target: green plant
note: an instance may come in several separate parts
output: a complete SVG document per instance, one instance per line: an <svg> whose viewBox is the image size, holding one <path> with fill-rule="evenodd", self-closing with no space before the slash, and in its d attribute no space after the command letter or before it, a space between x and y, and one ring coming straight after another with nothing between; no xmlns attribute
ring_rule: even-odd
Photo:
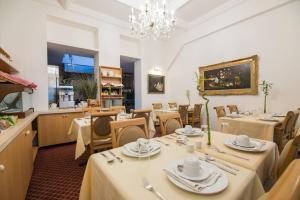
<svg viewBox="0 0 300 200"><path fill-rule="evenodd" d="M210 121L209 108L208 110L209 99L205 96L207 95L205 91L203 90L201 86L206 79L202 76L197 73L194 74L196 74L197 84L197 89L199 92L201 96L205 101L205 105L206 117L208 133L207 132L208 136L208 140L207 144L210 145L211 145L211 132Z"/></svg>
<svg viewBox="0 0 300 200"><path fill-rule="evenodd" d="M258 85L262 86L261 87L261 89L264 95L264 113L266 113L267 105L267 97L270 93L273 85L274 84L265 80L262 80L262 83Z"/></svg>
<svg viewBox="0 0 300 200"><path fill-rule="evenodd" d="M97 94L97 83L95 79L93 78L83 78L77 81L76 80L76 84L74 84L74 91L78 93L86 99L95 99Z"/></svg>

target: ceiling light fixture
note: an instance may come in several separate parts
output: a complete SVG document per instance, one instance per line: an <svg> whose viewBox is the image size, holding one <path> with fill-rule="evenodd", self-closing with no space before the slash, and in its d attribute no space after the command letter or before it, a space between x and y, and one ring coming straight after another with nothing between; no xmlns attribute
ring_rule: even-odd
<svg viewBox="0 0 300 200"><path fill-rule="evenodd" d="M136 13L134 8L131 8L131 13L129 17L130 27L132 34L138 35L142 38L150 38L154 39L163 38L170 38L170 33L174 31L176 23L175 14L174 10L169 11L166 7L166 0L146 0L145 5L141 7Z"/></svg>

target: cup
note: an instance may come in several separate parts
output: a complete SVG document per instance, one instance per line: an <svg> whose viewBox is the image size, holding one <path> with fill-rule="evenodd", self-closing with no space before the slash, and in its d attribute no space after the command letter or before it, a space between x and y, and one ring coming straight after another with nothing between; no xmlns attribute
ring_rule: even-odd
<svg viewBox="0 0 300 200"><path fill-rule="evenodd" d="M176 140L177 143L187 144L186 143L188 140L188 138L184 135L177 135Z"/></svg>
<svg viewBox="0 0 300 200"><path fill-rule="evenodd" d="M185 128L185 133L187 134L191 134L192 132L192 126L190 125L186 125Z"/></svg>
<svg viewBox="0 0 300 200"><path fill-rule="evenodd" d="M248 147L250 146L250 138L246 135L238 135L235 140L236 143L241 146Z"/></svg>
<svg viewBox="0 0 300 200"><path fill-rule="evenodd" d="M185 145L186 149L189 153L193 153L195 149L195 148L194 144L189 144L191 143Z"/></svg>
<svg viewBox="0 0 300 200"><path fill-rule="evenodd" d="M187 176L191 177L195 177L200 175L201 171L201 167L200 162L197 158L193 157L189 157L184 160L182 173Z"/></svg>
<svg viewBox="0 0 300 200"><path fill-rule="evenodd" d="M196 149L201 149L202 147L202 141L196 141L195 144Z"/></svg>

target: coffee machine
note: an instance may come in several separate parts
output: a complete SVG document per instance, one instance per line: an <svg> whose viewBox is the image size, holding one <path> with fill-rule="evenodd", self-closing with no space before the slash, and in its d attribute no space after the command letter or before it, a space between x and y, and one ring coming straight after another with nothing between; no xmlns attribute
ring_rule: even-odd
<svg viewBox="0 0 300 200"><path fill-rule="evenodd" d="M57 89L58 89L59 101L59 108L71 108L75 107L74 95L73 86L58 86Z"/></svg>

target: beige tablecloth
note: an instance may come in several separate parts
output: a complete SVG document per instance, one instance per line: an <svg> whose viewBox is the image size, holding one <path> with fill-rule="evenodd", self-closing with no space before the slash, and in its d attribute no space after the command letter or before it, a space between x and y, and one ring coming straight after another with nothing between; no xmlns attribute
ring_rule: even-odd
<svg viewBox="0 0 300 200"><path fill-rule="evenodd" d="M120 153L120 148L112 149L116 154L124 159L123 164L115 160L113 164L108 164L105 159L98 153L91 156L88 162L81 188L80 195L80 200L120 200L124 199L133 200L150 200L158 198L152 193L143 188L142 183L142 178L146 177L153 186L167 199L178 200L209 199L232 200L247 200L256 199L264 193L262 185L255 171L231 163L231 165L240 170L236 176L225 172L229 179L229 186L222 192L212 195L199 195L184 191L170 182L163 171L163 168L171 162L191 156L185 149L184 145L180 146L176 144L170 139L165 138L162 140L171 142L171 146L162 146L160 154L153 157L149 160L145 159L136 159L127 157ZM268 156L265 154L259 154L251 156L251 163L254 162L253 166L260 166L259 162L266 160L255 158ZM203 153L195 152L192 154L203 156ZM103 152L109 156L108 152ZM205 140L203 137L199 140ZM241 163L237 161L235 163Z"/></svg>
<svg viewBox="0 0 300 200"><path fill-rule="evenodd" d="M283 122L284 118L283 117L277 118L280 121L276 122L263 121L259 119L263 116L258 117L250 116L244 116L240 118L221 117L218 121L218 127L220 132L221 130L221 124L225 122L226 123L228 123L228 126L222 126L224 127L222 131L223 132L233 134L245 134L249 136L249 137L266 140L273 141L274 129L275 126Z"/></svg>
<svg viewBox="0 0 300 200"><path fill-rule="evenodd" d="M274 142L264 141L267 149L265 152L255 153L241 151L230 148L224 145L224 140L228 138L235 138L235 135L227 134L213 131L211 135L212 146L210 147L206 145L207 141L207 135L201 138L197 137L189 137L189 143L193 143L200 140L203 144L203 148L199 150L200 152L207 153L212 156L235 164L254 171L256 172L262 182L266 181L270 178L276 178L276 173L278 165L279 153L277 146ZM215 146L222 150L226 152L225 154L217 152L213 147ZM248 161L240 158L235 157L228 154L232 154L249 159ZM166 141L173 141L168 137L162 138Z"/></svg>
<svg viewBox="0 0 300 200"><path fill-rule="evenodd" d="M90 118L74 118L69 128L68 135L72 140L76 140L75 159L79 158L86 150L86 145L90 144L90 130L91 132L90 125ZM149 122L149 135L151 139L155 134L156 132L153 121L150 117ZM130 119L131 115L129 114L125 116L119 115L117 116L117 120L123 120Z"/></svg>

